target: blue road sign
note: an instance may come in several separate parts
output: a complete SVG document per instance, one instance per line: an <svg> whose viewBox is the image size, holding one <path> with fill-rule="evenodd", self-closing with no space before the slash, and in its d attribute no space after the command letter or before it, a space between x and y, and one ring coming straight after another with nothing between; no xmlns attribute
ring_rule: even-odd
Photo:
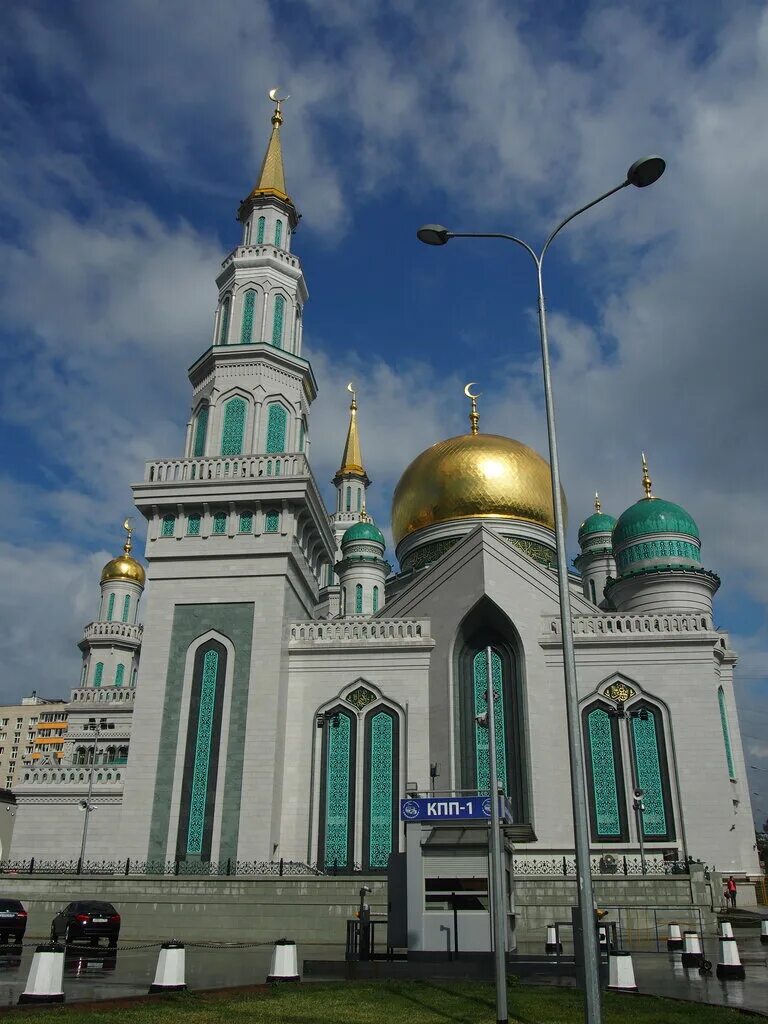
<svg viewBox="0 0 768 1024"><path fill-rule="evenodd" d="M423 822L457 820L490 820L491 808L490 796L477 796L442 798L408 798L400 800L400 819L406 822ZM510 802L505 797L499 796L499 814L502 821L512 821Z"/></svg>

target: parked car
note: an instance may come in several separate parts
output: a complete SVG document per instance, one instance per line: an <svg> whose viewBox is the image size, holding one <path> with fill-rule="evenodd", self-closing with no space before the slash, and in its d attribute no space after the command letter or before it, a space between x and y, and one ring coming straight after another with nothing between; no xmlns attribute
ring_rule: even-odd
<svg viewBox="0 0 768 1024"><path fill-rule="evenodd" d="M70 944L78 940L89 940L91 945L97 946L102 937L106 937L111 948L117 945L121 921L120 916L111 903L98 901L78 901L69 904L55 916L51 926L51 940L55 942L62 937L65 943Z"/></svg>
<svg viewBox="0 0 768 1024"><path fill-rule="evenodd" d="M15 899L0 899L0 945L6 945L12 935L14 943L22 943L27 925L27 912L20 901Z"/></svg>

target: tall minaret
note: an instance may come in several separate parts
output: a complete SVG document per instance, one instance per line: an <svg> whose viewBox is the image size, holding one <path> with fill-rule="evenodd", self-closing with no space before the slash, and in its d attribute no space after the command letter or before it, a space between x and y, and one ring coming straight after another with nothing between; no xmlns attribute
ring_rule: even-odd
<svg viewBox="0 0 768 1024"><path fill-rule="evenodd" d="M333 480L337 492L336 507L331 519L339 553L341 537L349 526L360 521L365 508L365 495L370 482L363 465L357 422L357 400L354 385L350 382L346 387L352 396L348 429L340 466Z"/></svg>

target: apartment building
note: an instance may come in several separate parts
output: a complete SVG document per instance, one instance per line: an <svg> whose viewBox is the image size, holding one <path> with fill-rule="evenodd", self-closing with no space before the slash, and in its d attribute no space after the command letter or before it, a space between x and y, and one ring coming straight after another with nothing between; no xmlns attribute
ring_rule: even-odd
<svg viewBox="0 0 768 1024"><path fill-rule="evenodd" d="M40 759L43 754L51 754L60 760L67 724L66 702L61 699L41 698L34 691L31 696L23 698L20 704L0 706L0 787L12 789L24 764L28 765Z"/></svg>

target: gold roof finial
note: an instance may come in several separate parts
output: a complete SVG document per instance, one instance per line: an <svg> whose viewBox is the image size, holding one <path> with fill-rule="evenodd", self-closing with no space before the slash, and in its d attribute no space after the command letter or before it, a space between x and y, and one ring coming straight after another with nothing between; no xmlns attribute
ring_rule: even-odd
<svg viewBox="0 0 768 1024"><path fill-rule="evenodd" d="M475 395L471 393L470 388L477 382L469 382L464 389L464 393L471 401L471 409L469 417L471 428L471 435L478 435L479 414L477 408L477 400L482 393Z"/></svg>
<svg viewBox="0 0 768 1024"><path fill-rule="evenodd" d="M599 498L599 494L596 490L595 494L595 498L594 505L596 514L601 512L601 503Z"/></svg>
<svg viewBox="0 0 768 1024"><path fill-rule="evenodd" d="M133 528L131 524L133 517L127 517L124 521L123 528L126 532L126 539L123 548L124 554L129 555L132 549L132 538Z"/></svg>
<svg viewBox="0 0 768 1024"><path fill-rule="evenodd" d="M362 506L360 516L360 521L366 523L372 522L371 517L367 513L365 499L364 495L362 501Z"/></svg>
<svg viewBox="0 0 768 1024"><path fill-rule="evenodd" d="M349 382L346 389L351 393L352 397L350 408L350 420L340 468L337 474L339 476L351 473L367 478L363 464L356 418L357 412L356 389L353 383Z"/></svg>
<svg viewBox="0 0 768 1024"><path fill-rule="evenodd" d="M257 183L247 198L251 199L263 195L270 195L275 196L287 203L291 202L286 190L280 135L280 127L283 122L281 106L289 97L279 98L277 87L269 91L269 99L276 105L271 119L272 131Z"/></svg>
<svg viewBox="0 0 768 1024"><path fill-rule="evenodd" d="M648 465L645 454L641 452L643 473L642 482L646 498L650 498L654 497L652 493L652 482L648 470Z"/></svg>
<svg viewBox="0 0 768 1024"><path fill-rule="evenodd" d="M281 125L283 120L281 109L281 104L291 98L289 94L283 98L279 98L278 95L279 87L275 87L269 91L268 95L270 100L275 103L275 109L271 120L273 125Z"/></svg>

